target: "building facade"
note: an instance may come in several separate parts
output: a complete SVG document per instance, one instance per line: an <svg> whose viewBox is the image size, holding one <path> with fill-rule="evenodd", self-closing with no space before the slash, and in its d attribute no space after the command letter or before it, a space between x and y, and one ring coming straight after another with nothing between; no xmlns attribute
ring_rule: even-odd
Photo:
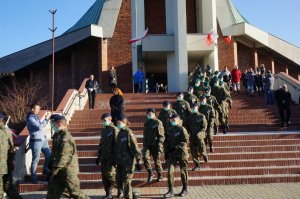
<svg viewBox="0 0 300 199"><path fill-rule="evenodd" d="M249 24L236 8L231 0L115 0L111 1L103 0L97 0L78 22L55 40L55 54L56 58L55 67L55 74L56 96L58 103L69 88L78 88L84 78L92 74L99 80L102 91L110 93L108 70L112 67L116 68L120 88L125 92L132 92L132 77L138 67L142 68L147 76L154 74L161 83L168 84L169 91L173 92L186 90L188 83L188 73L192 71L196 64L204 65L209 64L216 70L222 70L225 66L231 69L237 65L243 70L263 64L275 73L289 71L289 74L297 78L300 71L300 49L284 41ZM15 78L20 79L41 78L46 84L45 89L51 89L51 39L7 56L0 58L0 73L15 73ZM219 35L218 42L214 45L208 46L206 42L207 34L216 29ZM129 45L128 41L145 31L147 27L150 33L141 41ZM226 44L224 40L225 36L232 36L231 44ZM10 77L0 78L3 83Z"/></svg>

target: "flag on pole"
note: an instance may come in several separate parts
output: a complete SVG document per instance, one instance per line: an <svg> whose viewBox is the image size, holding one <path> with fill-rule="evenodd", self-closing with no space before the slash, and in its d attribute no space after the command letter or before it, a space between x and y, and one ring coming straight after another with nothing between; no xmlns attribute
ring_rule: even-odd
<svg viewBox="0 0 300 199"><path fill-rule="evenodd" d="M231 42L232 37L230 36L228 36L224 38L226 44L229 45Z"/></svg>
<svg viewBox="0 0 300 199"><path fill-rule="evenodd" d="M207 35L207 39L206 39L208 46L210 46L215 43L217 43L217 40L219 36L218 35L216 31L215 30L211 30L211 32Z"/></svg>
<svg viewBox="0 0 300 199"><path fill-rule="evenodd" d="M131 39L128 43L129 44L131 44L141 40L145 38L148 34L148 27L143 34L139 35L135 38Z"/></svg>

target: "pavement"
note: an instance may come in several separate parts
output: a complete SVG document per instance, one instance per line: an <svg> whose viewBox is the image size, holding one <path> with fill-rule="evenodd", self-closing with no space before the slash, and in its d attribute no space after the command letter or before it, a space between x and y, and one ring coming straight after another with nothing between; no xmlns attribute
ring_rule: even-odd
<svg viewBox="0 0 300 199"><path fill-rule="evenodd" d="M236 185L227 185L205 186L192 186L188 188L189 195L183 198L190 199L300 199L300 183L277 183L273 184L258 184ZM147 187L142 188L135 188L134 190L142 193L141 198L146 199L152 199L164 198L163 194L167 192L167 188ZM92 199L101 199L105 194L103 189L96 189L91 190L82 190ZM46 197L46 192L35 192L33 193L28 193L22 194L24 199L42 199ZM181 187L175 187L175 193L179 193L181 191ZM116 190L114 190L114 195L116 195ZM179 197L173 197L176 198L181 198Z"/></svg>

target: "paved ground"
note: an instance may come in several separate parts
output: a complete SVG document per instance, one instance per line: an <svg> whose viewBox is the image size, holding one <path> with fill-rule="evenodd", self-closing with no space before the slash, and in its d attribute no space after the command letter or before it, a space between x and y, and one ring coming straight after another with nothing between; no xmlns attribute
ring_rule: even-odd
<svg viewBox="0 0 300 199"><path fill-rule="evenodd" d="M300 199L300 183L281 183L279 184L269 184L247 185L234 185L212 186L189 187L189 195L184 198L199 199ZM153 198L163 198L163 194L167 191L166 188L157 188L147 187L140 189L135 189L136 191L140 191L142 194L142 198L148 199ZM29 193L23 194L23 199L41 199L46 197L45 192L36 192L34 193ZM83 190L93 199L99 199L103 197L105 191L101 190ZM175 190L177 194L181 191L181 187L177 187Z"/></svg>

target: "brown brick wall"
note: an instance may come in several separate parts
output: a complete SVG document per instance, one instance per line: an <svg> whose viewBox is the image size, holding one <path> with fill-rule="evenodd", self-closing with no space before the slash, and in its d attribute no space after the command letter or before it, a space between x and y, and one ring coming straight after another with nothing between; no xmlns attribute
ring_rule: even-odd
<svg viewBox="0 0 300 199"><path fill-rule="evenodd" d="M132 56L131 45L128 44L128 42L131 38L132 31L131 30L131 7L130 0L123 0L118 18L115 29L112 39L108 39L108 51L107 49L108 57L108 69L114 66L117 72L118 82L119 87L125 92L132 92L132 82L131 84L132 76ZM103 90L107 92L111 91L110 87L108 86L109 82L104 83ZM107 71L104 71L103 75L107 77L108 75Z"/></svg>
<svg viewBox="0 0 300 199"><path fill-rule="evenodd" d="M145 26L149 28L149 34L165 34L166 32L166 19L165 4L165 0L145 0L144 4L145 6Z"/></svg>
<svg viewBox="0 0 300 199"><path fill-rule="evenodd" d="M238 56L238 65L241 71L243 71L249 68L254 66L254 53L252 49L239 42L237 42Z"/></svg>
<svg viewBox="0 0 300 199"><path fill-rule="evenodd" d="M186 0L187 17L187 33L195 33L197 32L196 19L196 0Z"/></svg>
<svg viewBox="0 0 300 199"><path fill-rule="evenodd" d="M259 65L264 64L267 70L272 70L272 57L269 55L265 53L263 53L258 51L258 66L261 66Z"/></svg>
<svg viewBox="0 0 300 199"><path fill-rule="evenodd" d="M234 38L232 38L232 42L228 45L226 44L220 28L218 23L218 36L219 34L218 43L218 50L219 66L219 70L223 70L223 69L226 65L230 71L233 69L234 65Z"/></svg>

